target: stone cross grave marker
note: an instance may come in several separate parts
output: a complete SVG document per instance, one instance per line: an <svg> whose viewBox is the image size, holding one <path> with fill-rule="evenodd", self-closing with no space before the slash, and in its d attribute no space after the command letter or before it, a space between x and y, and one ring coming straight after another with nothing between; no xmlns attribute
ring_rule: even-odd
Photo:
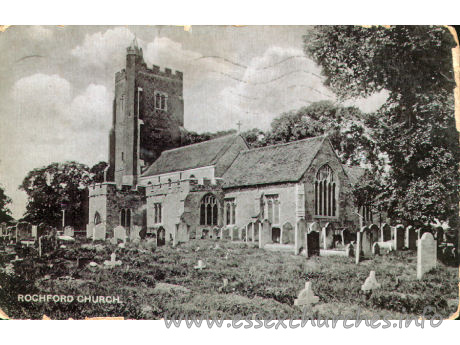
<svg viewBox="0 0 460 345"><path fill-rule="evenodd" d="M198 262L196 266L194 266L194 269L197 270L201 270L205 268L206 268L206 266L202 260L200 260L202 259L198 260Z"/></svg>
<svg viewBox="0 0 460 345"><path fill-rule="evenodd" d="M437 250L436 241L431 233L423 233L422 238L418 240L417 249L417 279L420 280L423 278L424 274L436 267L437 257Z"/></svg>
<svg viewBox="0 0 460 345"><path fill-rule="evenodd" d="M311 282L306 282L305 284L305 288L300 291L297 299L294 300L294 305L297 306L307 306L318 303L319 301L319 297L314 295L314 293L312 289Z"/></svg>
<svg viewBox="0 0 460 345"><path fill-rule="evenodd" d="M364 283L361 287L361 290L364 291L368 291L376 289L379 289L381 286L381 284L377 282L375 275L375 271L371 271L369 277L367 277Z"/></svg>

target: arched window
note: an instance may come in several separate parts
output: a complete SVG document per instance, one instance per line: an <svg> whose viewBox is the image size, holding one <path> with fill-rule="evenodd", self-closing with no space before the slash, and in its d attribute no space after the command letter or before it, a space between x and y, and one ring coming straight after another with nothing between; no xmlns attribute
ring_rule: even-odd
<svg viewBox="0 0 460 345"><path fill-rule="evenodd" d="M121 212L120 220L120 224L121 226L125 226L125 220L126 218L125 209L122 209Z"/></svg>
<svg viewBox="0 0 460 345"><path fill-rule="evenodd" d="M200 209L200 224L203 225L217 225L218 221L218 208L217 201L214 195L209 194L202 198Z"/></svg>
<svg viewBox="0 0 460 345"><path fill-rule="evenodd" d="M337 213L336 200L336 184L334 181L334 175L332 169L326 164L321 167L318 171L316 175L315 188L315 215L320 216L335 217Z"/></svg>
<svg viewBox="0 0 460 345"><path fill-rule="evenodd" d="M101 217L99 213L99 212L96 211L94 217L94 224L96 225L101 223Z"/></svg>
<svg viewBox="0 0 460 345"><path fill-rule="evenodd" d="M231 222L231 205L232 204L228 203L226 205L226 225L229 225Z"/></svg>

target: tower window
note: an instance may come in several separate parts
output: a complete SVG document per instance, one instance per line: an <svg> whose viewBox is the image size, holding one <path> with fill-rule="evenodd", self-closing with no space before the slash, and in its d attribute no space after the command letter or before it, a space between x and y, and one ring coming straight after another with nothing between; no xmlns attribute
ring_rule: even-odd
<svg viewBox="0 0 460 345"><path fill-rule="evenodd" d="M168 97L165 93L157 92L155 94L155 109L163 110L167 110L167 101Z"/></svg>

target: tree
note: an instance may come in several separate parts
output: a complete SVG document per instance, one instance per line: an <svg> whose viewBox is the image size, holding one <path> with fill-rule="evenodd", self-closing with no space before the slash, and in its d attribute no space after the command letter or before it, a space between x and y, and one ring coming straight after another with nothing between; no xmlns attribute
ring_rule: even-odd
<svg viewBox="0 0 460 345"><path fill-rule="evenodd" d="M14 220L12 216L11 217L11 212L8 206L11 202L11 200L5 193L4 189L0 186L0 223L10 223Z"/></svg>
<svg viewBox="0 0 460 345"><path fill-rule="evenodd" d="M366 123L372 128L377 150L388 159L388 172L385 177L383 198L389 215L413 225L419 225L436 220L447 221L454 227L458 221L458 200L459 187L458 162L460 158L458 134L455 128L453 91L454 83L451 50L456 44L446 28L430 26L397 26L393 27L317 26L304 36L305 53L320 65L326 78L326 85L342 99L367 96L384 89L390 93L387 101Z"/></svg>
<svg viewBox="0 0 460 345"><path fill-rule="evenodd" d="M271 124L271 130L266 133L256 129L242 133L250 147L256 147L288 142L327 134L337 154L344 164L355 165L377 159L374 153L374 145L365 132L366 128L364 124L366 117L357 107L346 107L335 104L330 101L319 101L298 110L284 113L274 119Z"/></svg>
<svg viewBox="0 0 460 345"><path fill-rule="evenodd" d="M87 186L93 182L92 175L87 166L76 162L66 162L64 163L53 163L45 167L38 168L31 171L27 174L19 188L25 191L28 197L28 201L24 220L37 224L43 222L56 227L60 226L62 219L62 209L65 209L66 215L66 224L72 225L76 227L82 227L86 222L85 215L85 207L87 200L86 190Z"/></svg>
<svg viewBox="0 0 460 345"><path fill-rule="evenodd" d="M100 183L104 182L104 172L107 166L108 166L107 162L102 161L97 163L90 169L90 173L92 174L92 179L94 183Z"/></svg>

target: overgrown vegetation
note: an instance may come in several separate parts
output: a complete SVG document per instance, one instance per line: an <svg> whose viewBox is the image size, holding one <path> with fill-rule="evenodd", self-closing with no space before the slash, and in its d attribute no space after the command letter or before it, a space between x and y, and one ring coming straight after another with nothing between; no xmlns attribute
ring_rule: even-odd
<svg viewBox="0 0 460 345"><path fill-rule="evenodd" d="M457 268L438 264L438 268L421 281L416 280L416 257L414 252L399 252L384 256L379 256L355 266L353 258L339 257L314 257L309 259L284 253L261 250L243 243L206 240L195 240L174 248L164 246L152 251L141 245L129 244L123 249L110 245L74 244L51 254L46 258L30 257L14 264L15 275L0 274L0 307L12 318L41 318L44 314L54 319L81 318L101 316L122 316L129 319L159 319L166 315L185 314L190 317L209 316L223 316L227 318L238 315L248 317L258 315L301 318L302 310L292 304L307 280L311 281L315 292L321 302L310 310L318 317L331 317L339 315L355 315L359 307L362 317L378 314L399 318L406 312L413 317L420 316L426 306L434 306L438 314L447 317L454 313L458 304ZM26 294L46 294L119 296L124 304L54 303L18 303L17 293ZM363 293L360 288L371 270L375 270L377 279L382 285L382 289L370 294ZM117 252L117 259L122 261L122 266L107 269L103 269L103 260L109 260L112 251ZM102 266L94 269L87 265L79 269L77 265L78 258L87 258ZM193 269L199 258L208 266L201 271ZM223 278L228 279L228 286L223 286Z"/></svg>

